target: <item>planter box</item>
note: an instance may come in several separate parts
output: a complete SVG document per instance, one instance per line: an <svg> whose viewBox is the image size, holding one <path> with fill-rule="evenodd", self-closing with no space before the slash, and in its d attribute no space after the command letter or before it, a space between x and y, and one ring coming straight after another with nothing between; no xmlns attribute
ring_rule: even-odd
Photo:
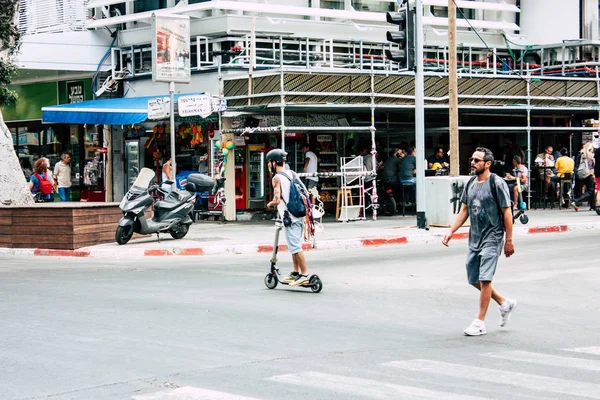
<svg viewBox="0 0 600 400"><path fill-rule="evenodd" d="M33 206L11 207L0 207L0 247L13 248L35 248L72 250L88 246L114 242L117 224L122 215L117 203L67 202L69 203L38 203Z"/></svg>

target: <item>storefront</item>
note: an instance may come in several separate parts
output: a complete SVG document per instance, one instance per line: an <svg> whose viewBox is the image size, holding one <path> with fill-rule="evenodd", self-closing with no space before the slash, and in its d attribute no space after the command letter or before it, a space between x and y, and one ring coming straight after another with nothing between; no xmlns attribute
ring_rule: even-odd
<svg viewBox="0 0 600 400"><path fill-rule="evenodd" d="M20 99L15 105L7 106L2 110L5 121L12 135L14 147L24 171L31 170L38 159L44 157L49 158L51 170L60 160L61 154L66 152L71 155L72 188L71 201L104 201L105 184L104 165L104 133L102 125L65 124L61 123L43 123L41 107L57 104L71 104L91 99L91 79L85 79L27 84L13 86Z"/></svg>

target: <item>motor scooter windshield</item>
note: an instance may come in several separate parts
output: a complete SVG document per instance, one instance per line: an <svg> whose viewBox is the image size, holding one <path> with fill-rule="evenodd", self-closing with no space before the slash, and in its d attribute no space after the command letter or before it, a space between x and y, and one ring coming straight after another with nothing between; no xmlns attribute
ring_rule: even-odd
<svg viewBox="0 0 600 400"><path fill-rule="evenodd" d="M155 176L154 171L148 168L142 168L133 184L132 188L135 188L139 190L146 190L149 186L152 180Z"/></svg>

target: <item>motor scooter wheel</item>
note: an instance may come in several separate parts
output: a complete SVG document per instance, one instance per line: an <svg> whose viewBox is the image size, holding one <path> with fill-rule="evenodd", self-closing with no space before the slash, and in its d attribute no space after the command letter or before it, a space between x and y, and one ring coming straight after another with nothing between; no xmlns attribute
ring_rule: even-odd
<svg viewBox="0 0 600 400"><path fill-rule="evenodd" d="M118 226L117 228L115 237L116 241L119 245L123 245L127 243L131 238L134 232L133 226L132 225L129 225L125 226Z"/></svg>
<svg viewBox="0 0 600 400"><path fill-rule="evenodd" d="M273 273L268 273L265 277L264 281L265 285L268 289L275 289L278 283L278 279L275 277Z"/></svg>
<svg viewBox="0 0 600 400"><path fill-rule="evenodd" d="M396 214L397 207L397 203L393 197L390 197L385 203L383 207L383 214L387 216L392 216Z"/></svg>
<svg viewBox="0 0 600 400"><path fill-rule="evenodd" d="M171 236L175 239L181 239L186 236L189 230L189 226L187 225L179 225L175 227L175 229L169 232Z"/></svg>
<svg viewBox="0 0 600 400"><path fill-rule="evenodd" d="M322 290L323 286L322 282L318 276L314 275L310 278L309 282L311 285L310 287L313 293L318 293Z"/></svg>
<svg viewBox="0 0 600 400"><path fill-rule="evenodd" d="M522 224L527 224L529 221L529 219L527 215L521 215L519 219Z"/></svg>

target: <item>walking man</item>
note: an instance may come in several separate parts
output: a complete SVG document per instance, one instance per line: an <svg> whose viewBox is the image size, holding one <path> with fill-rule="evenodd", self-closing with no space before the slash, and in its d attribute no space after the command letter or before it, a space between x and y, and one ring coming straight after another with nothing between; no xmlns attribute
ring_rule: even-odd
<svg viewBox="0 0 600 400"><path fill-rule="evenodd" d="M479 315L463 333L469 336L477 336L486 334L485 319L489 304L492 297L499 306L501 317L500 326L504 327L508 321L512 312L517 304L516 300L506 299L497 292L492 285L495 269L503 247L505 256L509 257L514 254L514 247L512 241L512 229L513 223L509 191L505 181L489 171L494 159L493 153L488 148L478 147L470 159L471 170L475 175L466 186L461 197L462 207L454 223L444 237L442 243L448 246L454 232L464 224L470 216L469 248L466 265L468 282L480 291ZM503 244L504 232L506 232L506 240Z"/></svg>
<svg viewBox="0 0 600 400"><path fill-rule="evenodd" d="M55 165L54 173L54 177L56 181L58 188L58 193L60 198L62 202L66 202L70 201L71 197L71 189L72 183L71 178L70 155L67 153L63 153L61 156L61 161Z"/></svg>
<svg viewBox="0 0 600 400"><path fill-rule="evenodd" d="M267 210L276 207L278 211L279 218L283 220L286 237L289 251L292 255L293 263L293 272L283 280L293 286L300 285L308 282L309 278L307 272L306 262L302 247L304 235L305 222L304 218L298 218L288 211L287 205L290 197L290 189L295 173L285 167L287 153L280 149L273 149L267 153L266 158L269 168L272 174L273 196L273 200L267 204Z"/></svg>

